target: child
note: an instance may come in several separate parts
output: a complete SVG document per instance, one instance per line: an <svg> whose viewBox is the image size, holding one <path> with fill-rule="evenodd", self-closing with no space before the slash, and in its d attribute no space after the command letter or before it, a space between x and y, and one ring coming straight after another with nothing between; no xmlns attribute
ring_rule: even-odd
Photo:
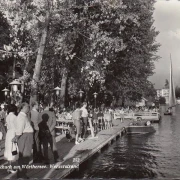
<svg viewBox="0 0 180 180"><path fill-rule="evenodd" d="M73 128L71 124L69 127L70 128L66 130L66 138L68 139L68 143L69 141L70 143L73 138L72 136L73 130Z"/></svg>

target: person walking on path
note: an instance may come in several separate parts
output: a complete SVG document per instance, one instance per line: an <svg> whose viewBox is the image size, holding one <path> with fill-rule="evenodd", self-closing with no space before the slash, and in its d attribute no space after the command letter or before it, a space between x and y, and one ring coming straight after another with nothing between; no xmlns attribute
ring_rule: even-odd
<svg viewBox="0 0 180 180"><path fill-rule="evenodd" d="M22 167L24 166L22 165L28 165L30 160L33 143L33 128L32 128L30 120L28 118L28 114L30 110L30 108L28 104L26 103L22 103L21 106L21 110L18 115L16 121L16 135L12 140L12 142L16 142L18 143L19 153L19 158L18 163L20 167L20 169L18 169L17 176L17 178L28 178L26 174L27 173L27 169Z"/></svg>
<svg viewBox="0 0 180 180"><path fill-rule="evenodd" d="M38 127L39 121L39 117L38 106L38 102L36 101L34 102L32 102L32 109L30 114L32 126L34 131L34 135L33 140L34 140L33 145L33 162L36 163L40 163L42 160L41 150L40 146L39 135L39 125Z"/></svg>
<svg viewBox="0 0 180 180"><path fill-rule="evenodd" d="M81 119L81 114L80 105L78 102L76 105L76 108L72 115L72 118L74 122L74 124L76 127L76 133L75 140L75 144L79 144L83 139L80 137L81 133L81 121L80 117Z"/></svg>
<svg viewBox="0 0 180 180"><path fill-rule="evenodd" d="M57 147L55 137L55 133L56 119L55 114L54 112L49 110L49 106L48 103L44 103L44 110L42 113L41 112L39 117L40 119L39 130L40 142L43 146L44 157L45 159L45 164L49 164L48 151L48 144L50 144L50 147L53 152L54 160L56 162L61 162L64 160L58 156ZM45 132L46 132L45 136L43 135L44 133L44 130L46 130ZM46 125L47 123L48 128L47 130L47 128ZM49 129L49 133L48 130Z"/></svg>
<svg viewBox="0 0 180 180"><path fill-rule="evenodd" d="M85 140L87 131L88 121L88 117L87 104L88 103L84 102L82 108L80 110L82 111L81 115L82 119L82 123L83 129L81 137Z"/></svg>
<svg viewBox="0 0 180 180"><path fill-rule="evenodd" d="M8 161L8 165L9 164L11 168L8 169L8 172L13 173L14 173L17 171L13 169L12 164L16 162L18 160L19 156L18 154L16 155L12 155L12 152L13 146L17 146L16 145L12 143L12 139L15 137L16 127L16 121L17 117L16 115L17 111L17 107L13 104L10 104L8 107L8 114L6 118L7 130L7 132L5 140L5 145L4 158Z"/></svg>

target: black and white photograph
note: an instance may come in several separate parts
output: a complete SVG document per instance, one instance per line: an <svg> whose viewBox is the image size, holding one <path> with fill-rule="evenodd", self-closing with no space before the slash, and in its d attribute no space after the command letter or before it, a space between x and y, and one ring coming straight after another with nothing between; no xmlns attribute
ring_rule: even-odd
<svg viewBox="0 0 180 180"><path fill-rule="evenodd" d="M141 180L159 179L163 180L180 179L180 0L0 0L0 179L110 179Z"/></svg>

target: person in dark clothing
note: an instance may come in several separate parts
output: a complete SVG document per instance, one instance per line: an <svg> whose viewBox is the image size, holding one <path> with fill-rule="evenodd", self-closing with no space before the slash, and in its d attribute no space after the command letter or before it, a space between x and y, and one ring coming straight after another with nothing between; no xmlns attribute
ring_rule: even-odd
<svg viewBox="0 0 180 180"><path fill-rule="evenodd" d="M45 108L44 110L40 115L39 131L39 135L40 141L43 146L44 157L45 159L45 164L49 164L48 153L48 144L50 144L50 147L53 152L53 154L55 162L61 162L64 160L58 156L57 147L55 139L55 132L56 118L54 112L50 111L49 112L49 108L48 104L44 104Z"/></svg>
<svg viewBox="0 0 180 180"><path fill-rule="evenodd" d="M34 163L38 163L42 162L43 157L42 157L40 144L39 137L39 126L38 128L39 121L38 102L34 101L31 105L32 105L32 109L30 115L31 119L31 123L34 131L33 138L33 161Z"/></svg>
<svg viewBox="0 0 180 180"><path fill-rule="evenodd" d="M5 124L5 119L6 117L5 112L0 106L0 131L2 134L2 139L4 140L6 136L6 127L4 126Z"/></svg>

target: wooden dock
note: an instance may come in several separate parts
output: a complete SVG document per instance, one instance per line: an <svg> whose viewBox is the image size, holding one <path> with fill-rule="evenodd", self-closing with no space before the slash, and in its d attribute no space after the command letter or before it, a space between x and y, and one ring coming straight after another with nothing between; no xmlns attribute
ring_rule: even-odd
<svg viewBox="0 0 180 180"><path fill-rule="evenodd" d="M124 122L120 122L120 120L114 120L113 123L115 125L111 128L106 130L103 130L98 133L96 138L89 138L87 139L83 142L78 145L75 145L74 141L72 142L68 142L64 135L60 135L57 139L58 152L60 156L64 158L64 162L60 163L53 164L53 159L52 154L49 150L50 161L50 165L36 164L32 164L32 160L30 163L30 167L29 165L27 176L31 178L52 179L61 179L66 177L72 172L76 170L78 170L80 164L81 164L92 157L95 153L99 153L103 147L110 145L114 141L116 141L117 137L121 137L122 133L123 132L125 127L131 122L127 118ZM4 169L0 169L0 178L3 179L12 179L16 178L16 174L7 174L7 171Z"/></svg>

